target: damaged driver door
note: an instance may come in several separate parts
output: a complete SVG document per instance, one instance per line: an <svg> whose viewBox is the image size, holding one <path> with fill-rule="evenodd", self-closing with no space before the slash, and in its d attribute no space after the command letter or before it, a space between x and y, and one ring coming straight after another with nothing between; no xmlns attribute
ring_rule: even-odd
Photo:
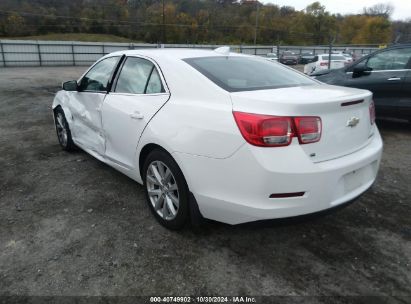
<svg viewBox="0 0 411 304"><path fill-rule="evenodd" d="M88 149L101 155L104 155L105 147L105 139L102 130L102 124L101 109L109 87L115 69L120 58L119 56L116 56L103 59L94 65L80 80L78 92L73 92L70 104L70 111L72 115L73 123L72 130L74 141L84 148Z"/></svg>

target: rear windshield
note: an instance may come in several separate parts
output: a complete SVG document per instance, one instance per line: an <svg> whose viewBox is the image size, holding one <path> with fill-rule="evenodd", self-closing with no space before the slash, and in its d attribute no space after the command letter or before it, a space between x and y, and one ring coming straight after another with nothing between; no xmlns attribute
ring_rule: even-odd
<svg viewBox="0 0 411 304"><path fill-rule="evenodd" d="M246 91L270 89L303 86L317 84L311 79L277 63L262 59L250 57L232 56L216 56L214 57L204 57L183 59L189 64L220 87L230 92Z"/></svg>
<svg viewBox="0 0 411 304"><path fill-rule="evenodd" d="M344 56L340 55L332 55L331 58L331 60L341 60L345 61L347 59ZM329 55L325 55L327 56L322 56L323 60L327 60L329 59Z"/></svg>

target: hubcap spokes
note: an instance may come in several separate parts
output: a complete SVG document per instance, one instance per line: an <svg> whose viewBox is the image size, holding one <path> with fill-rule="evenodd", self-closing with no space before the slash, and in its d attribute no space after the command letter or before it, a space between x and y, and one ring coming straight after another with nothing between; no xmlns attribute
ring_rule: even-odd
<svg viewBox="0 0 411 304"><path fill-rule="evenodd" d="M64 123L64 119L61 113L58 113L56 117L56 127L58 136L60 143L64 146L66 146L67 142L67 131Z"/></svg>
<svg viewBox="0 0 411 304"><path fill-rule="evenodd" d="M178 212L179 206L179 195L177 183L170 169L161 161L154 161L149 166L146 175L146 182L149 199L156 212L165 220L171 220L175 218Z"/></svg>

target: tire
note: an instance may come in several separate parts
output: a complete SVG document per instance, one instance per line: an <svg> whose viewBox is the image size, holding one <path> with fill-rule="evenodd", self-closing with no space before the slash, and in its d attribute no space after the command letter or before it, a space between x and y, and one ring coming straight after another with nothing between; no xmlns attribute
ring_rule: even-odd
<svg viewBox="0 0 411 304"><path fill-rule="evenodd" d="M72 139L71 132L67 121L63 110L61 107L57 107L54 112L54 119L57 136L59 143L63 150L68 151L72 151L75 149L75 145Z"/></svg>
<svg viewBox="0 0 411 304"><path fill-rule="evenodd" d="M172 230L180 230L187 224L189 217L189 190L184 176L174 159L167 153L167 152L157 149L149 153L144 162L141 174L143 178L146 199L150 209L159 223L165 227Z"/></svg>

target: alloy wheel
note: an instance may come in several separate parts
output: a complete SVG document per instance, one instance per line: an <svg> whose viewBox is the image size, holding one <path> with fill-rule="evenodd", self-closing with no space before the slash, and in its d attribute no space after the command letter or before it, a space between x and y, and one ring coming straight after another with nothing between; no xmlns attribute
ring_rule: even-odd
<svg viewBox="0 0 411 304"><path fill-rule="evenodd" d="M57 113L56 118L56 126L58 138L62 146L67 146L68 136L66 125L64 121L65 118L64 117L62 113Z"/></svg>
<svg viewBox="0 0 411 304"><path fill-rule="evenodd" d="M179 208L179 195L178 186L173 174L169 168L161 161L152 161L148 167L146 174L146 185L149 199L154 209L161 218L168 221L173 220L177 216Z"/></svg>

